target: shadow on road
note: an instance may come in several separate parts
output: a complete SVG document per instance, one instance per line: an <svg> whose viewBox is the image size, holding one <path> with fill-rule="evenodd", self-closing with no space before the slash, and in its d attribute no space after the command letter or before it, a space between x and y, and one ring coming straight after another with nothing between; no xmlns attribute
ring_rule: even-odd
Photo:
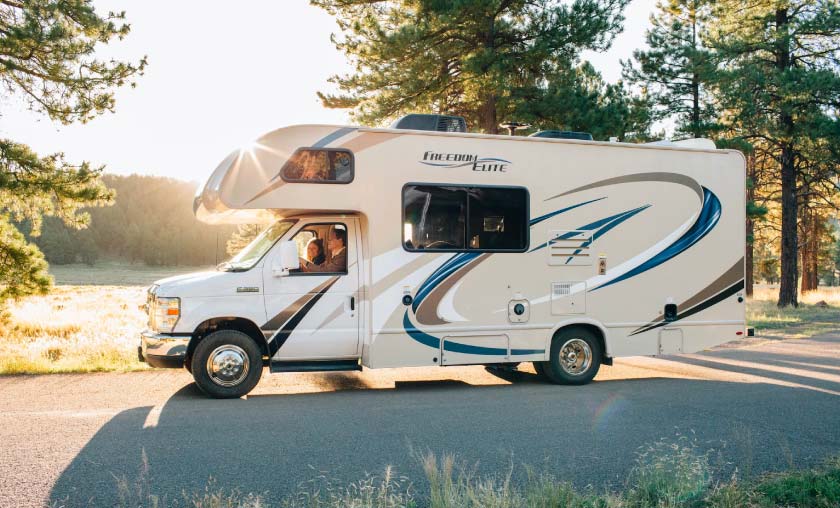
<svg viewBox="0 0 840 508"><path fill-rule="evenodd" d="M825 356L799 355L761 351L748 351L733 349L723 349L696 355L664 357L670 361L728 372L751 375L770 380L824 391L836 395L840 395L840 358L826 354ZM821 339L808 339L814 342L837 343L837 337Z"/></svg>
<svg viewBox="0 0 840 508"><path fill-rule="evenodd" d="M178 391L159 409L144 406L121 412L101 428L60 476L51 493L52 503L68 506L112 505L118 500L117 478L126 478L130 485L142 477L153 493L179 499L182 492L202 491L211 477L221 487L262 494L271 502L304 488L301 484L321 475L350 483L394 465L398 474L407 474L422 492L425 480L414 450L452 453L484 474L506 471L513 463L520 475L522 463L545 469L580 486L591 484L599 488L620 487L640 448L662 438L692 432L701 448L718 450L725 473L735 468L753 472L787 468L789 464L808 465L840 450L840 405L836 396L809 389L766 384L656 378L598 382L582 387L564 387L532 382L534 375L525 375L512 385L472 386L460 381L397 382L397 389L364 389L289 395L259 395L240 400L205 399L191 383ZM145 456L149 470L141 474ZM777 361L799 361L781 357Z"/></svg>

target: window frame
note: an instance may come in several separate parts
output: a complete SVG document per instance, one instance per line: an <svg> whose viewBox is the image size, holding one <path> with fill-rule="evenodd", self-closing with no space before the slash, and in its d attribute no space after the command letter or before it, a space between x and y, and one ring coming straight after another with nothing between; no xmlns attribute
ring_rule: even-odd
<svg viewBox="0 0 840 508"><path fill-rule="evenodd" d="M345 241L345 251L349 254L349 229L346 223L337 221L333 222L309 222L302 225L288 240L293 241L296 235L307 230L307 226L340 225L344 227L347 234ZM346 256L347 262L345 266L345 271L341 272L314 272L290 271L288 276L309 276L340 275L349 275L349 255ZM328 248L325 244L324 249Z"/></svg>
<svg viewBox="0 0 840 508"><path fill-rule="evenodd" d="M322 184L351 184L355 179L355 155L351 150L344 148L303 147L298 147L284 163L279 172L280 177L284 182L289 183ZM334 152L338 152L347 153L350 157L351 166L350 167L350 178L348 181L328 180L312 180L287 178L285 174L285 170L290 161L300 152L307 150L311 151Z"/></svg>
<svg viewBox="0 0 840 508"><path fill-rule="evenodd" d="M401 244L404 251L415 253L467 253L471 252L478 253L523 253L528 251L530 247L530 193L527 187L512 185L457 184L453 183L409 182L403 185L401 189L401 214L400 231ZM473 249L468 247L470 229L469 224L470 220L469 195L466 200L465 231L465 247L461 249L430 249L408 248L405 242L404 233L404 225L406 221L405 191L408 186L423 186L468 188L483 188L521 190L525 192L525 244L523 248L517 249Z"/></svg>

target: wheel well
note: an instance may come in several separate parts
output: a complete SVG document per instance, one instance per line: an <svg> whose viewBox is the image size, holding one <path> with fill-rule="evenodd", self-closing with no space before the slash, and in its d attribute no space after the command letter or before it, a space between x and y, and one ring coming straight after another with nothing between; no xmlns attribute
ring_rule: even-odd
<svg viewBox="0 0 840 508"><path fill-rule="evenodd" d="M601 360L604 365L612 365L612 358L607 356L607 352L604 334L602 329L592 324L584 323L576 323L561 327L554 332L555 336L562 331L574 328L585 329L593 334L599 342L601 347L602 356Z"/></svg>
<svg viewBox="0 0 840 508"><path fill-rule="evenodd" d="M246 334L252 338L260 348L263 355L268 355L268 350L267 343L261 329L253 322L245 318L233 317L219 317L206 320L197 326L193 334L187 349L186 358L186 367L190 369L192 355L198 343L211 333L220 330L236 330Z"/></svg>

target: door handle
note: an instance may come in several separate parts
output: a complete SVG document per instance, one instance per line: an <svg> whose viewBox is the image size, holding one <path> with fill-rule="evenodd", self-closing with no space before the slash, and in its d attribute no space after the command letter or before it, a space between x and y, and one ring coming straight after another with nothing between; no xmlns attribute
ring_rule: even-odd
<svg viewBox="0 0 840 508"><path fill-rule="evenodd" d="M350 298L350 310L353 311L355 310L355 298L356 297L352 296Z"/></svg>

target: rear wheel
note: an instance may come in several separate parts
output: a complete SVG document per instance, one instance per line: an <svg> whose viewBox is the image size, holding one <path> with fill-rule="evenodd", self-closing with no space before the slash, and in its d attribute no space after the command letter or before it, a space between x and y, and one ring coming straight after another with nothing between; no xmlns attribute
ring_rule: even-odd
<svg viewBox="0 0 840 508"><path fill-rule="evenodd" d="M591 381L598 372L603 354L600 342L593 332L585 328L572 328L560 330L552 340L550 361L543 363L544 373L548 379L557 384L582 385Z"/></svg>
<svg viewBox="0 0 840 508"><path fill-rule="evenodd" d="M221 330L210 334L198 343L192 357L191 370L196 383L207 395L216 398L238 398L250 392L259 382L262 372L262 354L258 346L252 338L246 334L235 330Z"/></svg>

